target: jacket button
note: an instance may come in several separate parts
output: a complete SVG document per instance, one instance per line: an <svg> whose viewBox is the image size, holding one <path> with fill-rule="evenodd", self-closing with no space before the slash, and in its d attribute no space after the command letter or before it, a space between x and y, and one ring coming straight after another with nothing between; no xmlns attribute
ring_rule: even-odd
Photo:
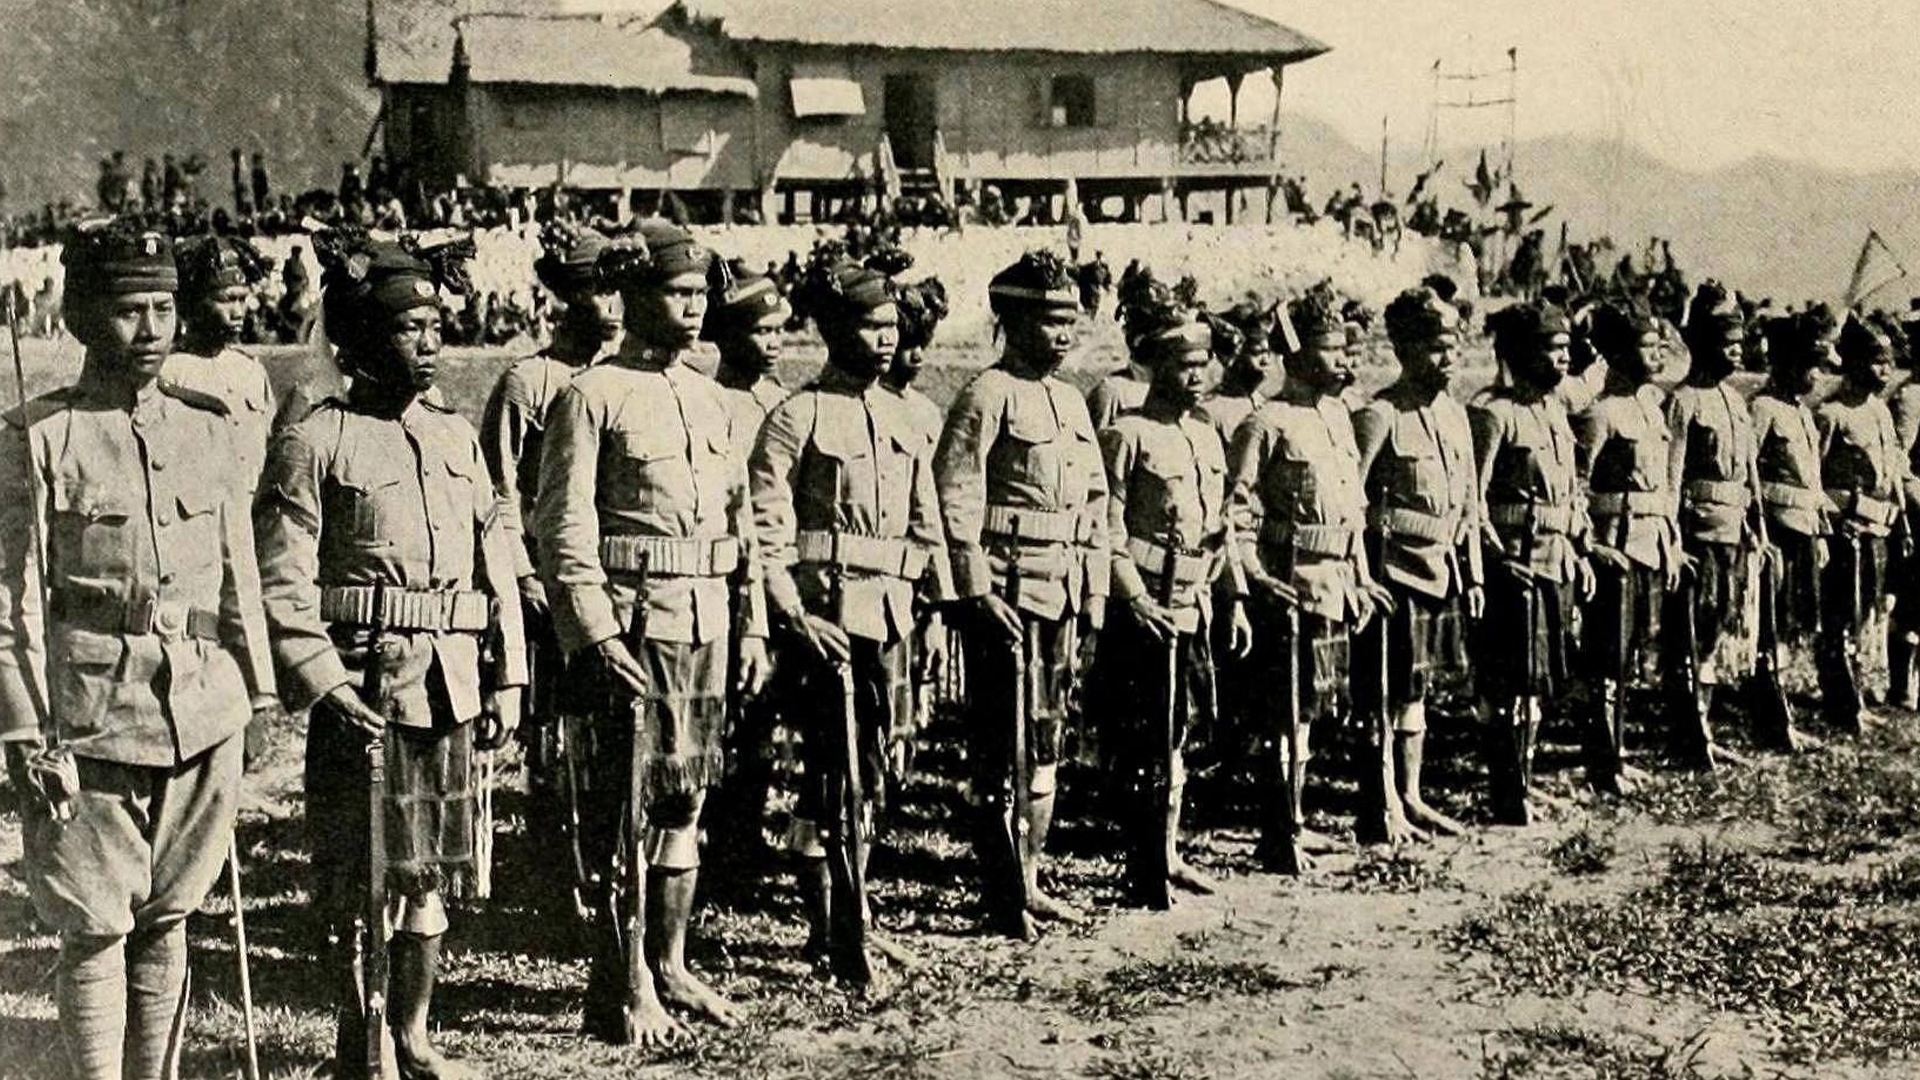
<svg viewBox="0 0 1920 1080"><path fill-rule="evenodd" d="M166 527L172 525L172 515L170 511L164 509L159 511L155 518L156 524L162 527Z"/></svg>
<svg viewBox="0 0 1920 1080"><path fill-rule="evenodd" d="M164 459L155 456L149 458L149 463L152 469L156 471L164 470L166 464Z"/></svg>

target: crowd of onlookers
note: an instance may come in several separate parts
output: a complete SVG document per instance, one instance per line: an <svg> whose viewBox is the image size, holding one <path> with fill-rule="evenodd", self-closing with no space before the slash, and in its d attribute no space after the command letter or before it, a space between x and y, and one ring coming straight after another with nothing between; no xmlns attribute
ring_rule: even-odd
<svg viewBox="0 0 1920 1080"><path fill-rule="evenodd" d="M0 251L50 246L76 221L99 211L143 212L177 235L211 231L251 237L290 237L344 222L367 228L519 228L555 218L607 219L654 215L685 222L712 215L673 192L649 193L623 209L615 197L554 187L525 189L477 186L431 191L407 170L372 154L364 171L358 162L343 162L337 185L298 192L275 190L264 154L234 148L224 187L199 152L146 158L136 170L122 150L102 160L91 205L64 200L16 215L0 214ZM1403 201L1384 191L1372 198L1357 184L1335 190L1317 207L1302 175L1279 176L1275 193L1288 219L1304 226L1331 219L1346 236L1385 251L1410 231L1473 255L1481 294L1535 299L1556 283L1583 294L1609 282L1641 288L1656 299L1683 305L1689 287L1668 243L1656 239L1637 252L1602 238L1550 245L1540 224L1552 211L1527 202L1506 170L1489 166L1484 154L1467 186L1476 207L1443 207L1435 190L1438 165L1419 176ZM922 230L959 231L971 226L1067 226L1087 310L1097 310L1115 275L1100 256L1080 261L1075 223L1107 219L1093 201L1076 208L1050 197L1010 196L988 183L952 193L856 191L837 197L813 196L805 209L813 223L840 226L852 251L898 246L904 233ZM443 314L446 338L454 344L496 344L545 331L548 300L531 278L457 297ZM255 343L303 341L317 300L307 261L297 246L262 292L247 335ZM58 331L58 284L51 268L22 272L17 259L7 286L18 326L26 333L47 335ZM768 269L790 286L799 276L803 253L790 252L786 265ZM760 207L742 199L731 210L735 224L759 224ZM1220 132L1196 128L1195 138L1224 139ZM1765 312L1770 302L1748 300L1750 309Z"/></svg>

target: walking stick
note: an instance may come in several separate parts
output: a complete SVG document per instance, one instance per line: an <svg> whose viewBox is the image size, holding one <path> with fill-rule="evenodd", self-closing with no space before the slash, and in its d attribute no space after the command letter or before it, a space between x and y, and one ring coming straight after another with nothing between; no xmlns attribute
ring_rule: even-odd
<svg viewBox="0 0 1920 1080"><path fill-rule="evenodd" d="M228 859L230 888L233 907L233 924L244 1027L246 1051L246 1080L260 1080L257 1045L256 1017L252 996L237 836L230 833Z"/></svg>

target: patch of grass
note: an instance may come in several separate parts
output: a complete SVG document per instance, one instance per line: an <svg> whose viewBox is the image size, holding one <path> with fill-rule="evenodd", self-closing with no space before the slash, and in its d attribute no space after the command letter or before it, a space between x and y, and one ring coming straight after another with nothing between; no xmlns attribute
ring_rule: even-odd
<svg viewBox="0 0 1920 1080"><path fill-rule="evenodd" d="M1531 1026L1508 1028L1494 1037L1513 1046L1497 1050L1483 1050L1480 1075L1485 1080L1528 1080L1535 1077L1563 1077L1570 1073L1613 1080L1689 1080L1700 1075L1692 1063L1700 1048L1693 1040L1678 1047L1636 1046L1565 1023L1540 1023Z"/></svg>
<svg viewBox="0 0 1920 1080"><path fill-rule="evenodd" d="M1157 1044L1133 1045L1122 1043L1116 1050L1088 1065L1084 1074L1097 1080L1195 1080L1208 1075L1192 1052L1177 1052Z"/></svg>
<svg viewBox="0 0 1920 1080"><path fill-rule="evenodd" d="M1437 889L1456 889L1462 887L1460 881L1443 865L1435 867L1429 860L1410 853L1406 848L1369 847L1363 850L1351 868L1340 876L1339 889L1350 892L1394 894L1417 894Z"/></svg>
<svg viewBox="0 0 1920 1080"><path fill-rule="evenodd" d="M1601 874L1609 869L1618 851L1612 833L1596 833L1589 824L1568 835L1547 850L1548 861L1561 873L1570 876L1589 876Z"/></svg>
<svg viewBox="0 0 1920 1080"><path fill-rule="evenodd" d="M1920 1044L1920 936L1913 933L1910 905L1920 881L1920 866L1912 859L1878 875L1819 879L1803 871L1782 870L1745 853L1705 845L1673 848L1661 878L1615 902L1551 900L1541 887L1510 895L1453 928L1452 946L1492 957L1494 979L1508 992L1525 989L1563 997L1589 988L1687 995L1718 1008L1750 1013L1776 1033L1781 1052L1791 1060L1810 1062L1840 1055L1880 1062Z"/></svg>
<svg viewBox="0 0 1920 1080"><path fill-rule="evenodd" d="M1069 1011L1081 1020L1096 1021L1131 1020L1163 1008L1207 1002L1225 996L1257 996L1324 985L1337 976L1328 973L1310 981L1292 977L1263 962L1225 961L1193 956L1176 956L1157 960L1138 958L1120 964L1097 977L1078 980L1067 989Z"/></svg>
<svg viewBox="0 0 1920 1080"><path fill-rule="evenodd" d="M1884 724L1861 737L1829 743L1824 749L1790 758L1764 760L1755 767L1703 776L1678 774L1656 777L1630 797L1629 803L1664 823L1689 824L1746 820L1775 826L1782 831L1782 855L1838 865L1860 854L1883 852L1920 832L1920 771L1914 770L1914 735L1898 727Z"/></svg>

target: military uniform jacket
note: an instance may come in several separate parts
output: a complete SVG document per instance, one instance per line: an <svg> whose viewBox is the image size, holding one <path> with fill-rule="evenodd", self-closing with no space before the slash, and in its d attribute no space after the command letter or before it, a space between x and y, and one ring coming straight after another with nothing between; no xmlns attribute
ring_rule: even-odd
<svg viewBox="0 0 1920 1080"><path fill-rule="evenodd" d="M1054 377L1027 378L997 366L974 377L955 402L941 436L934 466L957 593L966 599L994 593L1007 597L1010 573L1017 576L1017 606L1045 620L1082 610L1088 596L1106 596L1112 567L1107 544L1107 478L1092 425L1083 402L1070 386Z"/></svg>
<svg viewBox="0 0 1920 1080"><path fill-rule="evenodd" d="M1172 612L1177 628L1189 633L1212 621L1210 585L1225 574L1224 592L1233 597L1245 596L1246 587L1232 524L1226 514L1227 474L1225 451L1210 420L1196 407L1170 418L1148 409L1125 413L1099 435L1107 479L1107 541L1112 553L1112 594L1127 602L1143 596L1163 605L1167 599L1169 570L1172 577Z"/></svg>
<svg viewBox="0 0 1920 1080"><path fill-rule="evenodd" d="M1747 512L1758 493L1757 452L1750 410L1737 393L1724 382L1711 388L1682 384L1670 394L1667 411L1671 435L1669 482L1680 498L1680 526L1683 536L1708 543L1737 544L1747 538Z"/></svg>
<svg viewBox="0 0 1920 1080"><path fill-rule="evenodd" d="M1588 408L1572 418L1578 441L1578 467L1585 482L1593 543L1618 550L1630 560L1647 568L1664 568L1674 560L1678 542L1677 501L1667 483L1671 455L1671 434L1664 411L1664 394L1657 386L1645 385L1630 394L1609 392L1594 399Z"/></svg>
<svg viewBox="0 0 1920 1080"><path fill-rule="evenodd" d="M1763 504L1770 528L1779 528L1805 536L1820 536L1830 532L1829 514L1833 507L1822 486L1820 437L1813 411L1800 401L1784 399L1763 390L1751 403L1757 449L1757 468Z"/></svg>
<svg viewBox="0 0 1920 1080"><path fill-rule="evenodd" d="M930 452L937 444L942 434L946 416L939 406L920 390L911 386L896 388L888 387L883 383L883 387L900 399L907 409L913 429L924 438Z"/></svg>
<svg viewBox="0 0 1920 1080"><path fill-rule="evenodd" d="M1257 391L1239 394L1215 394L1201 402L1201 408L1213 423L1224 445L1231 445L1233 438L1239 427L1261 403Z"/></svg>
<svg viewBox="0 0 1920 1080"><path fill-rule="evenodd" d="M1301 610L1338 623L1358 615L1365 554L1360 537L1368 511L1360 473L1360 454L1350 414L1338 397L1326 397L1310 405L1281 399L1267 401L1240 426L1231 449L1229 513L1241 545L1240 561L1253 581L1265 576L1290 585L1299 592Z"/></svg>
<svg viewBox="0 0 1920 1080"><path fill-rule="evenodd" d="M754 513L770 608L790 618L806 611L835 620L851 635L882 642L902 640L913 630L913 599L918 588L930 603L951 600L955 592L942 529L929 448L902 398L877 384L863 384L829 365L815 382L783 401L766 418L750 466ZM841 611L830 611L834 565L842 567Z"/></svg>
<svg viewBox="0 0 1920 1080"><path fill-rule="evenodd" d="M11 496L0 503L0 740L35 739L52 716L59 738L79 756L140 766L173 767L219 744L247 725L251 701L273 696L275 685L253 550L253 529L231 481L233 430L218 401L172 387L147 387L135 397L84 370L78 383L9 412L0 435L0 483ZM42 611L38 580L45 564L52 613ZM48 547L44 561L33 551L35 529Z"/></svg>
<svg viewBox="0 0 1920 1080"><path fill-rule="evenodd" d="M1374 576L1440 599L1480 583L1484 577L1478 480L1470 425L1465 407L1448 394L1439 394L1424 403L1391 387L1353 415L1371 529L1380 537L1380 557Z"/></svg>
<svg viewBox="0 0 1920 1080"><path fill-rule="evenodd" d="M483 455L501 499L502 526L512 539L517 577L525 577L537 573L533 560L533 537L527 533L526 523L534 516L547 411L582 368L543 354L518 359L503 373L486 402L481 419L480 436Z"/></svg>
<svg viewBox="0 0 1920 1080"><path fill-rule="evenodd" d="M1920 379L1910 377L1889 395L1890 412L1894 420L1896 434L1907 455L1908 471L1905 483L1905 496L1910 513L1920 512Z"/></svg>
<svg viewBox="0 0 1920 1080"><path fill-rule="evenodd" d="M287 704L301 710L340 685L361 686L370 634L364 621L331 621L323 614L326 590L379 585L411 591L481 592L491 601L497 652L489 681L495 688L524 685L527 671L514 559L474 431L463 417L421 398L395 416L369 412L355 396L328 400L274 441L255 510L266 609ZM394 628L387 633L386 702L368 702L401 726L432 727L437 704L456 722L471 720L481 712L481 636L475 632Z"/></svg>
<svg viewBox="0 0 1920 1080"><path fill-rule="evenodd" d="M1112 426L1120 414L1137 409L1145 402L1149 388L1148 382L1134 377L1129 371L1122 371L1103 378L1088 392L1086 402L1090 418L1096 429L1102 431Z"/></svg>
<svg viewBox="0 0 1920 1080"><path fill-rule="evenodd" d="M1815 414L1823 445L1821 477L1828 496L1838 509L1835 521L1838 532L1883 537L1891 534L1903 508L1903 492L1909 475L1907 455L1899 440L1889 408L1882 397L1870 395L1856 405L1836 396L1821 403Z"/></svg>
<svg viewBox="0 0 1920 1080"><path fill-rule="evenodd" d="M174 351L164 365L161 378L169 383L219 399L225 405L236 435L233 448L238 456L237 474L245 478L245 491L250 495L256 486L263 467L276 409L275 396L265 369L255 357L241 349L228 347L211 357L184 351Z"/></svg>
<svg viewBox="0 0 1920 1080"><path fill-rule="evenodd" d="M1552 582L1571 581L1578 561L1577 544L1583 541L1590 522L1577 485L1575 441L1562 399L1554 394L1541 398L1524 397L1504 386L1485 392L1469 409L1488 535L1499 542L1502 562L1519 573Z"/></svg>
<svg viewBox="0 0 1920 1080"><path fill-rule="evenodd" d="M627 633L639 598L637 575L606 563L602 552L615 543L661 544L661 556L653 559L646 594L646 636L650 640L697 644L765 633L765 608L747 498L745 461L736 455L732 425L720 387L712 379L681 362L624 353L578 374L549 412L535 524L546 585L560 642L570 652Z"/></svg>
<svg viewBox="0 0 1920 1080"><path fill-rule="evenodd" d="M753 376L750 381L738 378L723 368L716 378L721 388L733 433L735 451L741 461L747 461L751 456L760 428L769 412L789 395L789 391L770 374Z"/></svg>

